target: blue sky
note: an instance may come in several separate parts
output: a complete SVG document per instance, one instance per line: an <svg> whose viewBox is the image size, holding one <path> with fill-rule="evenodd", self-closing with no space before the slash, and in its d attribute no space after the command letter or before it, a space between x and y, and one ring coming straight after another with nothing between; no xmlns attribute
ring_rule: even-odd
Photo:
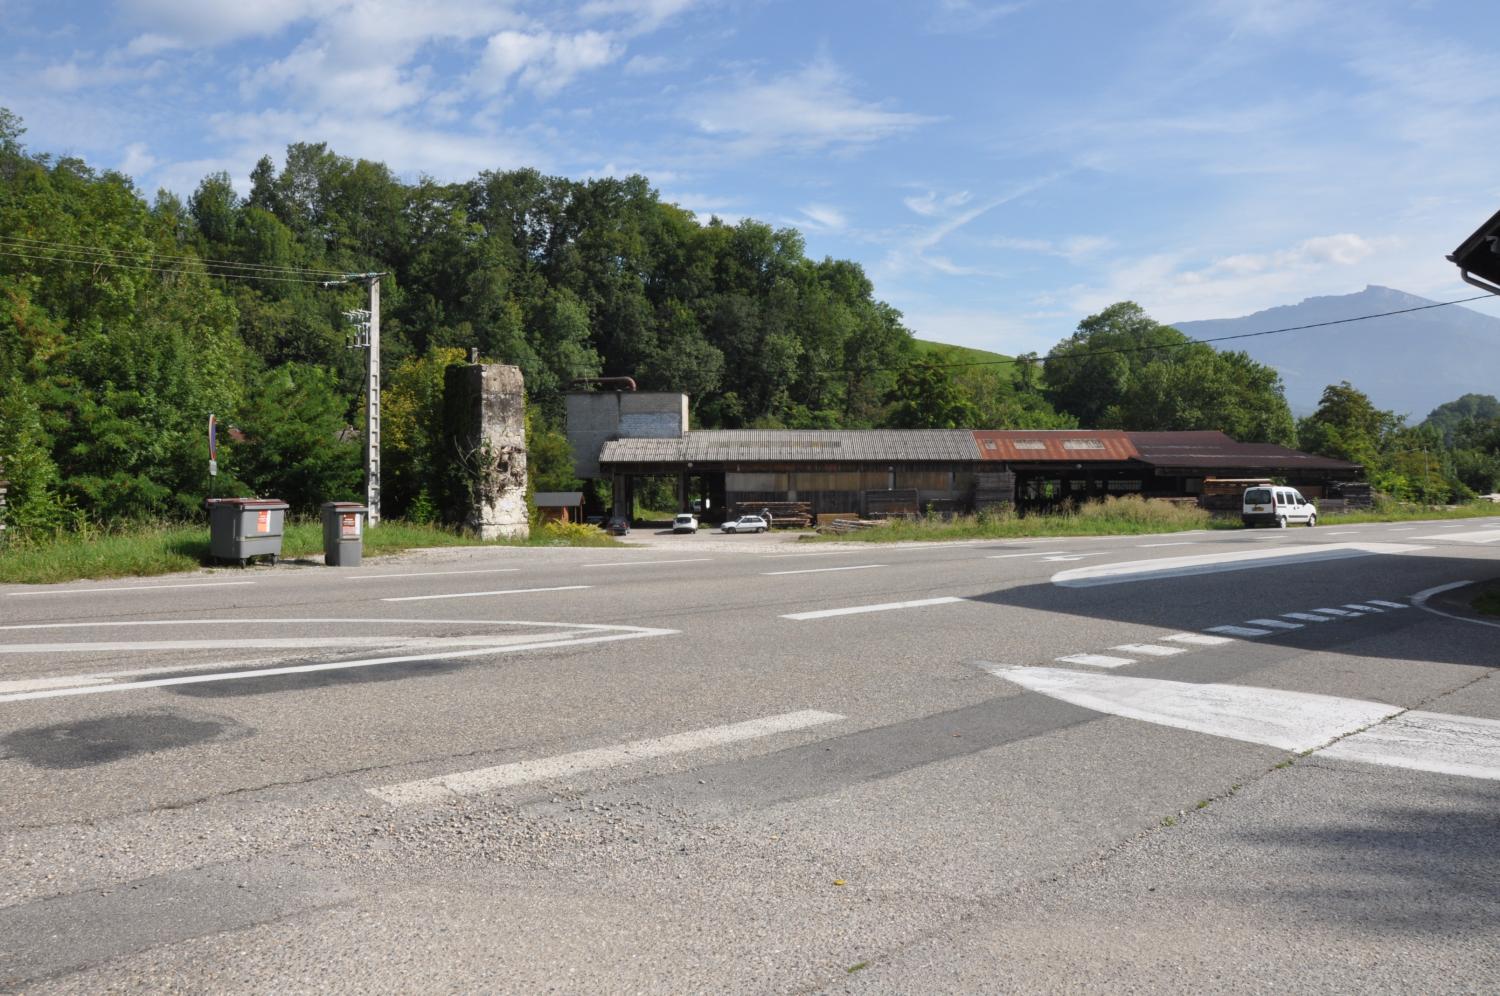
<svg viewBox="0 0 1500 996"><path fill-rule="evenodd" d="M1500 206L1500 60L1484 29L1495 9L1481 0L1325 2L1321 0L790 2L779 0L585 0L576 4L426 0L126 0L113 4L0 0L0 103L25 119L28 146L128 172L147 195L164 186L187 195L207 172L227 169L242 186L254 161L295 141L326 141L340 154L382 160L403 176L452 180L523 165L570 177L645 174L664 196L706 217L753 218L801 229L810 255L856 259L919 336L1011 353L1050 347L1086 315L1128 297L1165 322L1230 316L1377 283L1444 300L1472 293L1442 256Z"/></svg>

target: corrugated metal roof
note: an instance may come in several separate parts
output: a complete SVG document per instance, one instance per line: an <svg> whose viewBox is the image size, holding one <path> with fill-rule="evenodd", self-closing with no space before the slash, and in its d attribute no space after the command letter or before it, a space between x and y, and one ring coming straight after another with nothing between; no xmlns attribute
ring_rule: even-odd
<svg viewBox="0 0 1500 996"><path fill-rule="evenodd" d="M1056 461L1079 462L1121 462L1139 458L1139 454L1126 433L1116 430L976 430L972 433L983 460L1018 462Z"/></svg>
<svg viewBox="0 0 1500 996"><path fill-rule="evenodd" d="M1193 468L1208 470L1235 468L1275 470L1291 469L1347 471L1355 474L1363 470L1360 465L1337 459L1310 454L1270 443L1240 443L1219 431L1184 431L1180 432L1127 432L1141 454L1141 459L1154 466Z"/></svg>
<svg viewBox="0 0 1500 996"><path fill-rule="evenodd" d="M598 459L602 463L769 462L803 461L823 463L836 462L975 462L980 457L972 434L965 430L697 430L675 439L623 439L606 442Z"/></svg>

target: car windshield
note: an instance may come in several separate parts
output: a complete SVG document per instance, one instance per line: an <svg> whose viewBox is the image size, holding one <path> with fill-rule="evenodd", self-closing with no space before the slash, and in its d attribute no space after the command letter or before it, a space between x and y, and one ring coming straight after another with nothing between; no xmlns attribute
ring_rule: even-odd
<svg viewBox="0 0 1500 996"><path fill-rule="evenodd" d="M1261 488L1247 490L1244 497L1245 502L1255 504L1267 504L1271 502L1271 493L1269 489Z"/></svg>
<svg viewBox="0 0 1500 996"><path fill-rule="evenodd" d="M684 522L691 521L692 517L690 514L681 514L676 517L676 521L680 522Z"/></svg>

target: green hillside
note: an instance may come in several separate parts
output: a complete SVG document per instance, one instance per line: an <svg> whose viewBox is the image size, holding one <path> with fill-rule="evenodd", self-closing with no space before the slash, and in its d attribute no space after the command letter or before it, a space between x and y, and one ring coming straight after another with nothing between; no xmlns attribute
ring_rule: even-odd
<svg viewBox="0 0 1500 996"><path fill-rule="evenodd" d="M1009 371L1011 364L997 361L1010 361L1012 357L1002 354L982 350L919 339L913 340L919 356L929 357L942 364L977 363L995 363L992 369Z"/></svg>

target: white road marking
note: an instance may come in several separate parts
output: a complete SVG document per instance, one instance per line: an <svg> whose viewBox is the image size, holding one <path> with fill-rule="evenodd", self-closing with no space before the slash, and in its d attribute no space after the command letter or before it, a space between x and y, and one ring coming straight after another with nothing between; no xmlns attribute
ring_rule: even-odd
<svg viewBox="0 0 1500 996"><path fill-rule="evenodd" d="M522 626L604 631L630 628L606 624L563 623L551 621L444 619L382 617L378 618L320 617L283 617L276 618L198 619L149 620L27 624L0 626L0 631L66 629L89 628L119 628L187 626L202 628L254 625L261 626L268 625L283 626L315 624L400 625L406 626L451 625L468 625L490 627L513 627Z"/></svg>
<svg viewBox="0 0 1500 996"><path fill-rule="evenodd" d="M1113 646L1109 649L1145 656L1164 657L1173 656L1187 652L1187 647L1171 647L1148 643L1130 644Z"/></svg>
<svg viewBox="0 0 1500 996"><path fill-rule="evenodd" d="M95 676L81 676L79 677L47 677L0 682L0 694L15 693L87 685L107 684L113 679Z"/></svg>
<svg viewBox="0 0 1500 996"><path fill-rule="evenodd" d="M504 636L498 634L462 637L406 637L369 634L363 636L177 640L14 644L0 644L0 654L32 654L149 651L265 649L306 650L377 645L394 646L489 646L535 638L536 634ZM169 668L154 668L134 673L158 673ZM184 666L188 669L200 670L207 666L201 663Z"/></svg>
<svg viewBox="0 0 1500 996"><path fill-rule="evenodd" d="M1245 621L1252 626L1267 627L1276 630L1292 630L1304 628L1300 623L1291 623L1276 619L1262 618L1256 618Z"/></svg>
<svg viewBox="0 0 1500 996"><path fill-rule="evenodd" d="M574 590L585 590L593 587L588 585L573 585L566 586L456 593L449 594L418 596L405 596L381 598L385 602L402 602L436 600L550 592Z"/></svg>
<svg viewBox="0 0 1500 996"><path fill-rule="evenodd" d="M1423 610L1432 614L1472 624L1495 628L1500 628L1500 622L1477 619L1470 617L1453 614L1434 608L1427 604L1428 599L1433 596L1451 590L1464 587L1473 583L1469 581L1460 581L1427 589L1412 596L1412 602Z"/></svg>
<svg viewBox="0 0 1500 996"><path fill-rule="evenodd" d="M368 575L342 575L344 580L355 581L395 578L428 577L450 576L498 573L518 572L520 568L497 568L472 570L417 572Z"/></svg>
<svg viewBox="0 0 1500 996"><path fill-rule="evenodd" d="M1095 654L1078 654L1055 658L1056 662L1084 665L1093 667L1114 668L1134 663L1134 659Z"/></svg>
<svg viewBox="0 0 1500 996"><path fill-rule="evenodd" d="M1469 523L1465 522L1458 522L1454 523L1448 523L1443 525L1442 528L1465 528L1469 526Z"/></svg>
<svg viewBox="0 0 1500 996"><path fill-rule="evenodd" d="M1463 716L1411 711L1329 746L1322 753L1330 757L1448 774L1500 780L1500 721Z"/></svg>
<svg viewBox="0 0 1500 996"><path fill-rule="evenodd" d="M1473 583L1472 581L1458 581L1422 590L1411 597L1413 603L1421 605L1433 596L1457 589Z"/></svg>
<svg viewBox="0 0 1500 996"><path fill-rule="evenodd" d="M1092 556L1099 556L1103 553L1082 553L1080 554L1075 554L1048 556L1041 558L1046 561L1057 562L1068 562L1077 561Z"/></svg>
<svg viewBox="0 0 1500 996"><path fill-rule="evenodd" d="M1167 680L1098 674L1061 669L993 666L985 669L1021 687L1103 713L1293 751L1309 750L1404 711L1400 706L1299 692L1224 684L1197 684Z"/></svg>
<svg viewBox="0 0 1500 996"><path fill-rule="evenodd" d="M1065 551L1039 551L1037 552L1013 553L998 555L990 555L985 559L1007 559L1033 557L1051 556L1065 553Z"/></svg>
<svg viewBox="0 0 1500 996"><path fill-rule="evenodd" d="M1226 637L1206 635L1207 634L1183 632L1166 636L1161 639L1198 646L1218 646L1232 643L1236 641Z"/></svg>
<svg viewBox="0 0 1500 996"><path fill-rule="evenodd" d="M1409 605L1397 602L1378 599L1369 599L1368 604L1376 606L1381 606L1390 609L1405 609L1410 607Z"/></svg>
<svg viewBox="0 0 1500 996"><path fill-rule="evenodd" d="M1360 613L1371 614L1382 613L1384 610L1373 606L1356 603L1346 603L1343 607Z"/></svg>
<svg viewBox="0 0 1500 996"><path fill-rule="evenodd" d="M762 576L775 576L846 571L870 569L887 567L889 565L873 564L846 566L837 567L768 572L762 572Z"/></svg>
<svg viewBox="0 0 1500 996"><path fill-rule="evenodd" d="M1237 637L1256 637L1270 635L1270 630L1245 626L1225 625L1221 626L1211 627L1206 628L1209 633L1214 633Z"/></svg>
<svg viewBox="0 0 1500 996"><path fill-rule="evenodd" d="M1334 621L1330 617L1303 612L1288 612L1281 614L1286 618L1299 620L1305 622L1313 622L1324 623Z"/></svg>
<svg viewBox="0 0 1500 996"><path fill-rule="evenodd" d="M966 599L950 596L935 598L857 606L835 609L820 610L784 615L780 618L795 620L807 620L838 616L950 604L966 601Z"/></svg>
<svg viewBox="0 0 1500 996"><path fill-rule="evenodd" d="M713 558L694 558L690 559L679 559L644 561L630 561L584 564L579 566L586 568L592 568L648 566L653 565L710 562Z"/></svg>
<svg viewBox="0 0 1500 996"><path fill-rule="evenodd" d="M578 774L807 728L845 719L842 715L812 710L806 710L771 717L637 741L616 746L585 750L553 757L507 764L368 789L369 793L395 806L434 802Z"/></svg>
<svg viewBox="0 0 1500 996"><path fill-rule="evenodd" d="M1389 527L1386 531L1393 532L1400 532L1413 531L1419 527L1413 526L1408 526L1404 527Z"/></svg>
<svg viewBox="0 0 1500 996"><path fill-rule="evenodd" d="M1197 545L1196 541L1176 541L1169 542L1142 544L1137 544L1138 548L1151 548L1170 547L1188 545Z"/></svg>
<svg viewBox="0 0 1500 996"><path fill-rule="evenodd" d="M1348 610L1331 608L1318 608L1311 610L1312 612L1342 618L1355 617L1360 614Z"/></svg>
<svg viewBox="0 0 1500 996"><path fill-rule="evenodd" d="M675 634L675 630L621 627L588 627L592 629L614 629L623 631L601 635L541 639L533 642L507 646L488 646L475 649L322 663L192 675L124 683L34 691L0 695L0 703L49 698L128 691L140 689L268 677L281 675L350 669L387 664L449 659L609 642Z"/></svg>
<svg viewBox="0 0 1500 996"><path fill-rule="evenodd" d="M1341 536L1354 535L1358 534L1359 530L1342 530L1338 531L1326 531L1321 534L1324 536Z"/></svg>
<svg viewBox="0 0 1500 996"><path fill-rule="evenodd" d="M1488 543L1500 541L1500 529L1483 529L1466 532L1460 532L1426 535L1413 538L1422 539L1460 540L1478 543Z"/></svg>
<svg viewBox="0 0 1500 996"><path fill-rule="evenodd" d="M8 597L35 597L40 596L145 591L171 589L181 589L255 585L256 581L231 581L229 582L202 582L187 584L133 585L98 588L11 592L7 593Z"/></svg>
<svg viewBox="0 0 1500 996"><path fill-rule="evenodd" d="M1340 543L1309 546L1295 550L1250 550L1242 552L1192 555L1103 565L1060 572L1052 577L1053 584L1066 587L1082 587L1152 580L1258 568L1295 566L1323 561L1375 555L1397 554L1426 549L1416 545L1373 543Z"/></svg>

